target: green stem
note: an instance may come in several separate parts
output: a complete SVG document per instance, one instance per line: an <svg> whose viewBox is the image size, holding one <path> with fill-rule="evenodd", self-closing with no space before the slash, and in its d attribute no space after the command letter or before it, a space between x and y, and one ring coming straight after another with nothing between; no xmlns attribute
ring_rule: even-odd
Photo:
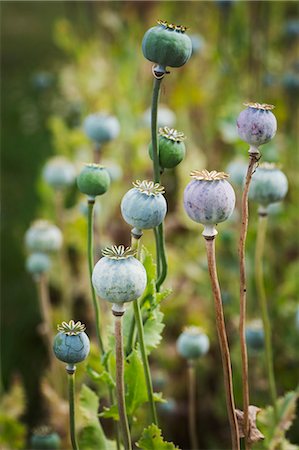
<svg viewBox="0 0 299 450"><path fill-rule="evenodd" d="M189 414L189 433L191 446L192 450L196 450L199 448L197 435L196 424L196 370L195 365L193 360L188 360L188 382L189 400L188 404Z"/></svg>
<svg viewBox="0 0 299 450"><path fill-rule="evenodd" d="M268 311L266 294L264 282L264 278L263 261L265 241L267 225L267 215L259 215L256 244L255 261L255 271L256 287L261 310L263 324L265 336L265 345L266 361L271 399L274 409L275 415L277 419L277 404L276 406L277 394L274 371L273 360L272 339L271 326Z"/></svg>
<svg viewBox="0 0 299 450"><path fill-rule="evenodd" d="M115 333L116 367L116 387L117 397L119 416L120 425L122 433L123 441L124 446L125 450L132 450L132 447L128 421L126 413L125 397L124 374L124 358L123 347L122 324L122 315L115 315Z"/></svg>
<svg viewBox="0 0 299 450"><path fill-rule="evenodd" d="M72 446L73 450L79 450L79 448L76 437L75 428L75 390L74 386L75 382L75 373L70 371L68 373L69 396L69 411L70 429L70 433Z"/></svg>
<svg viewBox="0 0 299 450"><path fill-rule="evenodd" d="M88 261L90 284L93 305L95 313L95 321L97 338L100 351L103 356L104 353L104 349L100 331L100 313L99 306L97 300L95 291L92 282L92 274L94 265L93 248L93 216L94 200L88 199L88 236L87 241Z"/></svg>
<svg viewBox="0 0 299 450"><path fill-rule="evenodd" d="M158 142L157 127L158 105L160 92L160 88L162 80L155 78L154 82L152 98L151 113L151 128L152 150L153 167L154 177L154 183L160 183L160 178L161 170L159 162L159 153ZM164 233L163 223L156 228L155 233L156 249L157 271L157 290L159 291L160 288L167 275L167 262L165 250Z"/></svg>

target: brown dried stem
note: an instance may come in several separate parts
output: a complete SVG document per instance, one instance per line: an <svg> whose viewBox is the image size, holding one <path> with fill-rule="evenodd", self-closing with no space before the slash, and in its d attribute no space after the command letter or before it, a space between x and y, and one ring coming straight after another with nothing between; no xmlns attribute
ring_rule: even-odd
<svg viewBox="0 0 299 450"><path fill-rule="evenodd" d="M248 195L251 179L257 163L260 157L260 153L256 150L255 152L249 152L249 163L242 197L241 216L241 226L239 246L240 274L240 320L239 329L241 350L242 368L242 387L243 401L244 423L245 446L246 450L250 449L249 438L249 394L248 371L248 360L245 334L246 320L246 303L247 297L245 257L245 248L248 225Z"/></svg>
<svg viewBox="0 0 299 450"><path fill-rule="evenodd" d="M216 312L216 324L222 360L222 361L227 409L230 426L232 445L232 450L239 450L240 448L238 425L236 415L233 389L232 372L230 354L227 337L220 289L217 272L215 253L215 236L213 237L205 238L208 264L209 271Z"/></svg>

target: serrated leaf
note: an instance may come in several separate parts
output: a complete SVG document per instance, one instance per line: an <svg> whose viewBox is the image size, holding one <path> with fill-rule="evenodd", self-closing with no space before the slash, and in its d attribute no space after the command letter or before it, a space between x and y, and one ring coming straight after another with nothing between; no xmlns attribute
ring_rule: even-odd
<svg viewBox="0 0 299 450"><path fill-rule="evenodd" d="M165 326L163 322L164 314L156 308L155 310L150 313L144 325L144 332L145 344L146 350L148 354L154 349L158 346L162 338L161 334Z"/></svg>
<svg viewBox="0 0 299 450"><path fill-rule="evenodd" d="M83 450L93 450L96 448L101 448L101 450L108 450L109 446L101 425L98 418L98 413L99 399L95 392L93 391L87 386L83 383L81 390L79 398L79 409L82 415L83 419L84 426L79 436L80 447L85 449Z"/></svg>
<svg viewBox="0 0 299 450"><path fill-rule="evenodd" d="M273 450L279 448L286 450L292 449L292 444L285 439L285 434L291 425L295 416L296 404L299 394L298 390L286 393L285 395L277 400L277 412L278 420L276 420L273 407L270 406L263 410L258 416L258 425L265 437L263 444L260 448L263 448L269 450Z"/></svg>
<svg viewBox="0 0 299 450"><path fill-rule="evenodd" d="M118 408L116 404L109 407L104 407L104 409L99 415L100 417L107 418L111 418L116 421L120 420L119 419L119 417Z"/></svg>
<svg viewBox="0 0 299 450"><path fill-rule="evenodd" d="M136 445L141 449L148 450L172 450L179 449L171 442L167 442L163 440L162 434L160 429L155 425L153 424L146 428L143 432L141 437Z"/></svg>
<svg viewBox="0 0 299 450"><path fill-rule="evenodd" d="M87 365L86 370L91 379L95 382L98 383L102 382L112 388L116 387L115 386L115 383L113 379L109 373L105 370L104 370L100 373L95 370L89 365Z"/></svg>

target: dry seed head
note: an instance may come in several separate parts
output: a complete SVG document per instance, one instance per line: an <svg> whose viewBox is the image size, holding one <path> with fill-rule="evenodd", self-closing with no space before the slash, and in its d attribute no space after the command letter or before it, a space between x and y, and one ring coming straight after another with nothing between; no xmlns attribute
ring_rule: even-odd
<svg viewBox="0 0 299 450"><path fill-rule="evenodd" d="M111 259L116 259L116 260L129 258L130 257L135 256L136 252L136 250L135 250L130 247L126 247L123 245L116 246L114 245L110 247L106 247L106 248L102 250L102 255Z"/></svg>
<svg viewBox="0 0 299 450"><path fill-rule="evenodd" d="M163 194L165 191L164 187L158 183L154 183L153 181L143 180L144 181L137 180L136 181L132 183L135 188L139 190L139 191L148 195L152 195L156 196L160 194Z"/></svg>
<svg viewBox="0 0 299 450"><path fill-rule="evenodd" d="M159 129L159 135L176 142L180 142L186 139L186 137L183 132L180 132L175 129L164 126L166 127L160 128Z"/></svg>
<svg viewBox="0 0 299 450"><path fill-rule="evenodd" d="M184 33L186 32L187 28L186 26L178 25L173 24L163 20L157 20L157 23L167 29L174 30L179 32Z"/></svg>
<svg viewBox="0 0 299 450"><path fill-rule="evenodd" d="M74 320L70 320L69 323L65 322L65 321L61 324L57 326L58 331L70 336L75 335L77 335L84 331L86 328L84 324L83 324L79 321L75 323Z"/></svg>
<svg viewBox="0 0 299 450"><path fill-rule="evenodd" d="M256 109L264 110L269 111L273 110L275 107L274 105L266 104L265 103L261 104L257 102L245 102L244 105L245 106Z"/></svg>
<svg viewBox="0 0 299 450"><path fill-rule="evenodd" d="M190 176L196 180L214 181L219 180L224 180L228 178L229 176L227 173L223 172L218 172L214 170L210 172L205 169L201 171L196 170L192 171L191 170Z"/></svg>

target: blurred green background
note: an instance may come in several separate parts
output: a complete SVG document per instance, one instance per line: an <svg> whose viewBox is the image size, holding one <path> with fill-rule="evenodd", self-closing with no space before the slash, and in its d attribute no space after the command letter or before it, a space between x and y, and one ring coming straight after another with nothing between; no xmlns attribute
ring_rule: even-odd
<svg viewBox="0 0 299 450"><path fill-rule="evenodd" d="M170 267L166 285L174 290L163 306L166 325L163 342L153 356L153 367L165 379L164 396L176 400L176 408L161 413L165 437L188 449L185 366L175 352L175 342L184 325L197 324L205 328L212 342L211 354L200 364L199 401L200 439L203 448L218 448L222 439L227 439L223 390L211 297L201 230L187 219L182 209L182 194L191 169L223 170L237 155L246 157L247 146L237 138L234 126L236 117L243 108L243 102L249 100L274 104L279 131L273 141L262 148L263 159L280 163L289 180L289 193L280 211L271 217L266 246L266 284L273 329L275 364L279 393L294 389L298 381L298 354L299 326L296 320L299 287L298 246L299 155L298 146L299 54L299 6L297 2L187 2L71 2L9 2L1 2L2 64L2 131L1 135L2 175L2 293L1 336L2 388L7 392L17 379L21 379L26 393L26 406L22 413L22 420L30 431L47 413L40 381L47 365L47 356L37 332L40 316L34 283L24 269L25 255L23 236L30 223L37 217L55 220L52 193L41 179L42 167L51 155L64 154L78 164L91 157L92 147L81 129L82 120L89 113L104 110L116 115L121 123L121 135L104 149L104 159L121 167L124 174L103 200L100 222L103 243L128 243L129 230L120 217L119 202L133 179L151 177L151 165L146 153L151 134L143 119L145 110L150 106L152 85L151 64L143 58L140 45L144 32L159 19L187 25L189 35L197 36L198 49L185 67L171 70L163 83L161 102L176 113L175 127L187 135L187 157L177 170L167 172L163 178L169 205L169 214L166 223L166 237ZM238 220L222 225L217 242L219 274L224 298L231 344L237 405L241 407L241 380L239 366L238 319L238 262L237 258ZM69 257L75 267L84 264L85 222L77 207L80 198L74 186L67 195L65 205L68 216L65 233ZM250 360L252 403L263 406L269 403L262 354ZM257 301L252 273L256 232L256 207L252 204L248 240L249 318L257 318ZM54 306L61 300L61 287L56 267L51 278L51 299ZM87 295L73 287L76 319L80 319ZM298 422L290 431L290 440L299 443ZM152 237L147 235L144 242L153 251Z"/></svg>

